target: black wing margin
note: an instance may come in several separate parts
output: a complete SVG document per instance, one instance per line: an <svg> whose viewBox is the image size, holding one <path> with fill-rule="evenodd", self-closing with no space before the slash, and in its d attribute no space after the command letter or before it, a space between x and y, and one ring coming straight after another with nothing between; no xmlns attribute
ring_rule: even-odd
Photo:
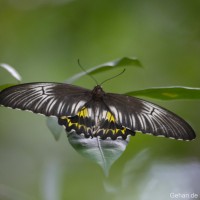
<svg viewBox="0 0 200 200"><path fill-rule="evenodd" d="M117 122L133 131L137 131L141 132L145 134L151 134L157 136L162 136L170 138L178 139L183 140L191 140L196 137L195 133L191 126L184 120L175 114L161 107L147 101L133 97L109 93L105 99L105 103L109 106L109 108L115 117Z"/></svg>
<svg viewBox="0 0 200 200"><path fill-rule="evenodd" d="M89 98L90 90L75 86L67 84L59 83L26 83L10 87L5 89L0 92L0 104L6 107L10 107L14 109L28 110L37 113L43 114L47 116L57 116L57 117L65 115L66 116L71 116L75 114L78 110L81 107L87 102Z"/></svg>

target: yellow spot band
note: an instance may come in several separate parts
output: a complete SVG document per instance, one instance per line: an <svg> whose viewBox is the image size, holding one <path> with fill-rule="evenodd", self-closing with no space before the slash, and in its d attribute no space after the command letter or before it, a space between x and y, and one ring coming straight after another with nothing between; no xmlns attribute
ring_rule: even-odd
<svg viewBox="0 0 200 200"><path fill-rule="evenodd" d="M83 118L88 117L88 109L85 107L83 107L78 113L77 115L80 117L85 117Z"/></svg>
<svg viewBox="0 0 200 200"><path fill-rule="evenodd" d="M112 112L107 112L106 116L106 120L108 120L110 122L115 122L115 117L110 113Z"/></svg>

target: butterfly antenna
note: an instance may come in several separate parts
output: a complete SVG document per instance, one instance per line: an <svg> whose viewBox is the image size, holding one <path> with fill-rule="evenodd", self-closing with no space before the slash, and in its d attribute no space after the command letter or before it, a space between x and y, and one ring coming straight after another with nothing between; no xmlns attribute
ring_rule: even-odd
<svg viewBox="0 0 200 200"><path fill-rule="evenodd" d="M121 75L125 72L126 69L123 69L123 71L116 75L103 81L100 85L104 84L106 82L117 77Z"/></svg>
<svg viewBox="0 0 200 200"><path fill-rule="evenodd" d="M80 60L78 58L78 64L81 69L92 79L94 80L97 85L98 85L98 83L96 79L89 73L91 72L87 72L84 67L80 64Z"/></svg>

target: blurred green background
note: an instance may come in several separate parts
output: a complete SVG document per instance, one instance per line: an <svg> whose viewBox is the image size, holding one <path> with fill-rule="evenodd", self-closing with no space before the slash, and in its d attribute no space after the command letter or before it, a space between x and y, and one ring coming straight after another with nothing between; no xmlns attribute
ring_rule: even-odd
<svg viewBox="0 0 200 200"><path fill-rule="evenodd" d="M155 0L109 0L94 1L84 0L17 0L0 0L0 63L7 63L17 69L23 78L23 82L45 81L62 82L72 75L81 71L77 63L78 58L86 69L102 63L126 56L137 56L145 68L127 69L123 75L104 84L105 91L121 93L151 87L182 85L181 86L199 87L200 59L200 1L176 0L161 1ZM184 142L151 136L139 135L132 137L130 143L122 156L112 167L109 178L105 178L101 168L94 163L80 156L70 145L64 132L57 143L45 124L45 117L27 112L18 111L5 108L0 108L0 199L7 200L30 200L109 199L126 200L173 199L173 194L197 194L200 200L200 141L199 137L200 131L200 106L199 101L182 100L169 102L150 100L171 110L186 119L196 131L197 139L190 142ZM74 84L93 89L94 83L89 77L83 77ZM0 69L0 84L15 82L5 70ZM100 82L120 72L118 69L94 76Z"/></svg>

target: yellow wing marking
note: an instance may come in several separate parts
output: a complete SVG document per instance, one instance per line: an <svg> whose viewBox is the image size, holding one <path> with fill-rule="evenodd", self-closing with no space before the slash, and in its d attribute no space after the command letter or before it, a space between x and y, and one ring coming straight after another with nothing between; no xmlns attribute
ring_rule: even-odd
<svg viewBox="0 0 200 200"><path fill-rule="evenodd" d="M72 123L70 119L68 117L64 116L62 116L61 119L66 120L68 124L69 127L73 125L75 125L77 128L78 124L79 123Z"/></svg>
<svg viewBox="0 0 200 200"><path fill-rule="evenodd" d="M90 127L85 126L84 124L80 124L77 122L71 122L71 119L66 116L62 116L61 119L66 120L68 124L68 127L71 127L73 125L79 129L82 127L86 130L88 130Z"/></svg>
<svg viewBox="0 0 200 200"><path fill-rule="evenodd" d="M106 135L110 130L114 136L114 134L122 133L120 134L125 134L126 133L126 129L127 128L123 127L120 129L121 128L109 129L104 130L105 132ZM106 119L109 123L116 123L115 117L114 116L111 112L107 111L106 116L105 120Z"/></svg>
<svg viewBox="0 0 200 200"><path fill-rule="evenodd" d="M121 128L123 129L117 129L119 128L113 129L106 129L105 134L106 134L110 131L112 131L113 136L114 135L119 133L124 134L126 133L126 128L124 127Z"/></svg>
<svg viewBox="0 0 200 200"><path fill-rule="evenodd" d="M108 120L110 122L114 122L115 124L115 118L112 114L112 113L108 111L106 114L106 120Z"/></svg>
<svg viewBox="0 0 200 200"><path fill-rule="evenodd" d="M88 128L84 125L80 124L77 122L71 122L71 119L66 116L62 116L61 119L66 120L68 124L69 128L70 127L73 125L79 129L82 127L80 126L83 126L85 130L86 129ZM77 114L78 117L84 117L82 118L88 117L88 109L85 107L83 107Z"/></svg>
<svg viewBox="0 0 200 200"><path fill-rule="evenodd" d="M80 117L83 117L84 118L89 116L88 109L85 107L84 107L76 114Z"/></svg>

